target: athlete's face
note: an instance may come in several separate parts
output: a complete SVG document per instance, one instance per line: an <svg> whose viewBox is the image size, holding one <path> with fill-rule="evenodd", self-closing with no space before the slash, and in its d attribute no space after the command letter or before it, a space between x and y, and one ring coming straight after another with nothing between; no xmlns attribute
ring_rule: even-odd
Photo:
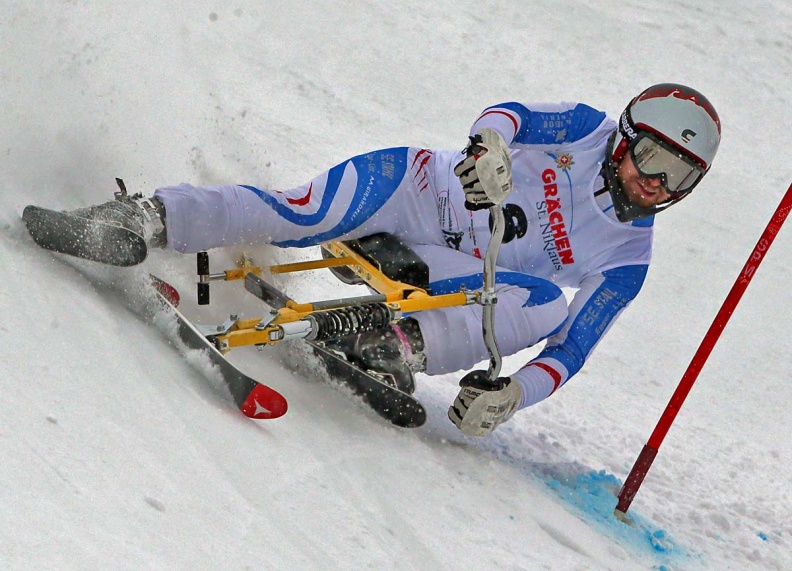
<svg viewBox="0 0 792 571"><path fill-rule="evenodd" d="M660 178L656 177L644 177L638 171L629 153L626 153L617 168L617 175L621 184L622 188L630 201L635 204L642 207L650 207L664 202L670 198L670 196L663 186Z"/></svg>

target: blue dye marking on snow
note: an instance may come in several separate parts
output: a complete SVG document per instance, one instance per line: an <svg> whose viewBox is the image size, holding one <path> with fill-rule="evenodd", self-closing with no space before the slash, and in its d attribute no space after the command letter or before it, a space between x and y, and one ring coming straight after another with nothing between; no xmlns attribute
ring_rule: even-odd
<svg viewBox="0 0 792 571"><path fill-rule="evenodd" d="M561 474L568 471L544 467L535 472L552 490L605 533L615 539L621 544L640 552L648 550L658 566L659 571L668 571L684 560L694 557L670 538L666 531L655 527L648 521L631 511L628 516L633 522L631 526L616 519L613 513L617 503L617 496L622 484L616 477L603 471L595 472Z"/></svg>

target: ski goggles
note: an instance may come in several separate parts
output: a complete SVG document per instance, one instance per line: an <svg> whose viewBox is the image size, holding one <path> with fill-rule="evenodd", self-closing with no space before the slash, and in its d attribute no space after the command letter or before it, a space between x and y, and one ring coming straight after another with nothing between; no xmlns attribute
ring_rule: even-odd
<svg viewBox="0 0 792 571"><path fill-rule="evenodd" d="M699 163L651 133L642 131L630 142L629 151L632 159L637 169L642 176L650 178L659 178L668 193L672 195L680 195L691 191L696 184L702 179L706 171Z"/></svg>

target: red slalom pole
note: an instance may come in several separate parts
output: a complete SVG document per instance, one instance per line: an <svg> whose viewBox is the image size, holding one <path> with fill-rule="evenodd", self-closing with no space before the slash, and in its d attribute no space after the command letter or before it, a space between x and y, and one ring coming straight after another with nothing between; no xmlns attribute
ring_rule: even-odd
<svg viewBox="0 0 792 571"><path fill-rule="evenodd" d="M654 460L661 444L711 352L757 269L782 226L792 208L792 185L790 185L729 293L691 361L654 431L643 448L618 495L618 504L613 514L618 518L626 521L626 513Z"/></svg>

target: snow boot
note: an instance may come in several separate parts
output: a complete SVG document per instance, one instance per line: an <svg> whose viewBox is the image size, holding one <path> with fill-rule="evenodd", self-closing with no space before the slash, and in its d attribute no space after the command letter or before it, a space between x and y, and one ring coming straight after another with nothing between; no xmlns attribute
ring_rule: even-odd
<svg viewBox="0 0 792 571"><path fill-rule="evenodd" d="M164 247L168 241L165 228L165 210L161 201L156 198L144 198L140 193L130 196L126 193L126 189L122 186L121 191L114 193L115 199L102 204L69 211L69 214L90 220L121 227L141 236L150 247Z"/></svg>
<svg viewBox="0 0 792 571"><path fill-rule="evenodd" d="M165 208L157 198L145 198L140 194L132 196L127 195L123 182L119 180L120 192L115 192L115 200L98 205L69 211L57 211L28 204L24 209L22 217L28 231L35 242L43 248L60 253L96 262L123 267L133 266L142 263L146 258L150 247L164 247L167 242L165 226Z"/></svg>

